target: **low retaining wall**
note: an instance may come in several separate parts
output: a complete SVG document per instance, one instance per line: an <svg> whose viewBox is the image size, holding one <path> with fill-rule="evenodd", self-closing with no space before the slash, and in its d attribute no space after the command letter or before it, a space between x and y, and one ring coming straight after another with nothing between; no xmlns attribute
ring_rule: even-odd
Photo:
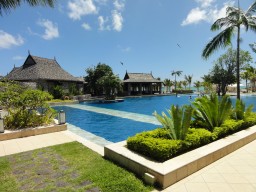
<svg viewBox="0 0 256 192"><path fill-rule="evenodd" d="M53 125L45 127L28 128L17 130L9 131L11 130L5 130L5 132L4 133L0 133L0 141L13 139L25 137L38 135L42 134L46 134L49 133L62 131L67 130L67 125L65 124L61 124L63 125Z"/></svg>
<svg viewBox="0 0 256 192"><path fill-rule="evenodd" d="M108 145L104 147L104 157L117 163L132 171L143 178L146 181L150 182L151 184L156 183L162 188L166 188L184 178L212 163L232 152L238 149L252 141L256 139L256 125L247 129L234 134L227 137L214 142L179 156L171 159L162 163L160 162L152 161L146 157L140 155L134 152L129 150L126 146L126 141Z"/></svg>

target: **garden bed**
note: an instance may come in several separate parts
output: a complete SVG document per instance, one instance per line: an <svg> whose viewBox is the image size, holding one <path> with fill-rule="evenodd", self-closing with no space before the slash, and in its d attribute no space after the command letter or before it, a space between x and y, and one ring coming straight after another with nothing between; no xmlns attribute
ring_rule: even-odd
<svg viewBox="0 0 256 192"><path fill-rule="evenodd" d="M256 139L256 126L252 126L252 127L211 143L176 157L166 161L162 163L151 160L144 156L138 154L130 150L126 147L127 143L125 141L105 146L104 151L104 156L109 159L123 166L137 174L145 179L146 182L155 183L161 187L165 188L173 184L195 172L212 163L223 157L228 154L238 149L252 141Z"/></svg>
<svg viewBox="0 0 256 192"><path fill-rule="evenodd" d="M32 128L27 128L16 130L5 130L5 132L4 133L0 133L0 141L13 139L25 137L38 135L42 134L46 134L49 133L62 131L67 130L67 125L65 124L57 125L59 124L53 124L55 125L43 126Z"/></svg>

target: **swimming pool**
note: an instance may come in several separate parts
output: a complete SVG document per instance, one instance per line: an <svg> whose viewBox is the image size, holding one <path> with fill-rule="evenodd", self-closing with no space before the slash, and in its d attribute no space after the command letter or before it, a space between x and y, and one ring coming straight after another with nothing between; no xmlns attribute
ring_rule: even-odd
<svg viewBox="0 0 256 192"><path fill-rule="evenodd" d="M126 98L124 102L108 104L102 104L86 102L74 105L64 106L59 106L53 107L57 110L64 110L66 113L67 122L86 131L94 134L99 137L111 142L117 142L125 140L130 136L132 136L140 132L154 129L160 126L159 122L155 120L154 116L152 114L155 110L159 113L169 108L172 104L176 104L180 105L189 104L196 98L196 95L192 95L192 99L187 95L181 95L180 97L172 96L156 96L152 97L130 98ZM256 103L256 96L241 96L242 100L246 102L246 105L252 104ZM235 97L231 97L232 101L235 102Z"/></svg>

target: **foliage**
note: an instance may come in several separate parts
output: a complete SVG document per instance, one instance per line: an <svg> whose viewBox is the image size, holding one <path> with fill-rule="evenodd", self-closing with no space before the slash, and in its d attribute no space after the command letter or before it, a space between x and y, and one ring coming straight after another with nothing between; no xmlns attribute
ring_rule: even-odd
<svg viewBox="0 0 256 192"><path fill-rule="evenodd" d="M55 99L62 99L63 98L65 94L62 86L56 85L57 86L53 87L54 88L50 91L54 98Z"/></svg>
<svg viewBox="0 0 256 192"><path fill-rule="evenodd" d="M237 120L244 120L247 115L248 117L251 113L253 109L253 105L248 106L246 109L245 104L242 100L238 100L237 98L236 102L234 110L233 108L232 118L236 119Z"/></svg>
<svg viewBox="0 0 256 192"><path fill-rule="evenodd" d="M122 90L122 83L118 76L117 76L113 74L108 74L98 79L97 84L103 87L103 88L105 92L105 99L108 100L114 100L116 96L116 93Z"/></svg>
<svg viewBox="0 0 256 192"><path fill-rule="evenodd" d="M88 68L85 70L87 74L84 78L87 83L88 83L86 89L88 90L86 91L90 93L93 95L98 95L96 96L103 95L104 91L104 90L101 84L98 82L102 77L110 75L113 75L113 72L111 67L106 64L98 63L96 67L92 67Z"/></svg>
<svg viewBox="0 0 256 192"><path fill-rule="evenodd" d="M167 160L189 150L202 145L207 144L212 140L212 133L204 129L189 129L185 140L173 140L168 138L169 134L165 129L156 129L154 130L140 133L128 138L127 142L127 146L129 149L137 152L158 161L162 162Z"/></svg>
<svg viewBox="0 0 256 192"><path fill-rule="evenodd" d="M251 43L250 46L253 52L256 53L256 44L255 41L252 45Z"/></svg>
<svg viewBox="0 0 256 192"><path fill-rule="evenodd" d="M189 86L189 91L191 88L191 86L193 75L185 75L185 77L184 77L187 82L188 82Z"/></svg>
<svg viewBox="0 0 256 192"><path fill-rule="evenodd" d="M70 84L68 88L69 88L69 96L79 95L80 93L76 85L77 84L71 83L73 84Z"/></svg>
<svg viewBox="0 0 256 192"><path fill-rule="evenodd" d="M175 87L174 89L176 90L177 86L176 76L180 76L182 73L182 71L172 71L171 75L173 76L174 74L175 78L175 79L174 83Z"/></svg>
<svg viewBox="0 0 256 192"><path fill-rule="evenodd" d="M232 50L230 47L227 52L220 56L215 62L214 66L206 77L208 80L210 82L217 85L217 92L219 96L220 94L221 92L223 96L224 95L225 95L227 90L227 86L236 82L236 78L235 74L236 70L236 50ZM247 63L248 65L251 61L252 63L252 58L249 52L247 51L240 50L240 56L239 54L240 60L240 67L243 68Z"/></svg>
<svg viewBox="0 0 256 192"><path fill-rule="evenodd" d="M171 109L167 110L168 116L163 112L162 111L162 116L154 112L154 115L157 119L163 126L163 128L167 130L169 134L171 139L175 139L184 140L186 136L190 124L192 113L193 110L191 106L187 106L185 105L180 108L179 108L178 104L177 106L172 105Z"/></svg>
<svg viewBox="0 0 256 192"><path fill-rule="evenodd" d="M38 90L34 90L25 88L15 83L9 82L1 83L0 89L2 90L0 93L0 104L4 109L8 111L9 115L5 117L5 121L4 121L6 129L18 129L28 127L33 127L47 124L51 123L55 115L55 111L49 107L49 105L45 102L52 99L52 97L49 93Z"/></svg>
<svg viewBox="0 0 256 192"><path fill-rule="evenodd" d="M137 134L133 137L129 137L127 141L127 147L132 150L141 153L142 155L146 155L146 156L162 162L168 159L177 155L180 150L181 152L183 148L182 141L180 140L174 140L163 138L154 137L154 131L152 131L145 134L144 133L138 134Z"/></svg>
<svg viewBox="0 0 256 192"><path fill-rule="evenodd" d="M8 12L12 9L16 9L15 8L21 5L21 0L6 0L2 1L2 0L0 2L0 14L1 16L4 10L4 12ZM31 6L38 6L36 5L48 6L53 7L54 5L55 0L24 0L24 2L25 2Z"/></svg>
<svg viewBox="0 0 256 192"><path fill-rule="evenodd" d="M244 121L242 120L237 120L229 119L225 121L222 125L218 127L214 127L212 134L213 141L214 140L215 140L219 139L236 132L242 129L243 127L243 125Z"/></svg>
<svg viewBox="0 0 256 192"><path fill-rule="evenodd" d="M205 129L201 128L197 129L193 128L189 128L188 131L186 138L184 142L186 143L186 147L189 149L191 149L202 146L211 142L212 140L212 133L209 131Z"/></svg>
<svg viewBox="0 0 256 192"><path fill-rule="evenodd" d="M194 85L197 89L197 92L199 92L199 89L201 85L201 82L200 81L196 81L195 80Z"/></svg>
<svg viewBox="0 0 256 192"><path fill-rule="evenodd" d="M228 6L226 9L226 17L221 18L217 19L211 27L211 30L214 31L222 29L222 31L213 38L205 47L203 51L202 56L207 59L214 51L221 47L225 47L230 45L233 34L237 33L237 37L236 44L237 42L236 63L236 70L237 92L237 98L240 99L240 31L242 26L247 31L249 29L255 32L256 30L256 17L252 14L256 12L256 2L254 2L249 8L246 12L240 9L240 7L237 8Z"/></svg>
<svg viewBox="0 0 256 192"><path fill-rule="evenodd" d="M217 95L216 94L212 94L209 96L205 96L197 98L195 100L193 103L195 110L193 117L197 123L198 124L207 129L211 131L212 131L214 127L218 127L222 125L224 121L228 118L231 113L231 108L232 104L230 99L228 96L224 96L219 99Z"/></svg>

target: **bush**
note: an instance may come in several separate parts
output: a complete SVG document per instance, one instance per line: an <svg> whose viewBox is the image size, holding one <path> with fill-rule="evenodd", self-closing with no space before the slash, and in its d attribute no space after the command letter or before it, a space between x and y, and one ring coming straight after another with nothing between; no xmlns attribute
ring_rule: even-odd
<svg viewBox="0 0 256 192"><path fill-rule="evenodd" d="M45 102L53 98L49 93L38 90L34 90L25 88L19 85L7 82L9 83L2 83L0 87L1 87L2 91L0 93L0 104L4 109L8 111L9 115L4 117L5 129L19 129L29 127L34 127L51 123L56 114L54 110L50 108L51 107Z"/></svg>
<svg viewBox="0 0 256 192"><path fill-rule="evenodd" d="M158 138L148 137L144 137L140 135L135 135L137 136L128 138L127 143L127 147L132 150L140 153L141 154L151 158L158 161L162 162L169 159L170 158L175 156L182 150L183 144L182 146L182 141L178 140L174 140Z"/></svg>
<svg viewBox="0 0 256 192"><path fill-rule="evenodd" d="M228 119L230 120L226 120L220 127L215 127L213 130L212 134L213 140L215 140L219 139L236 132L246 127L242 126L244 125L244 121L242 120L238 120Z"/></svg>
<svg viewBox="0 0 256 192"><path fill-rule="evenodd" d="M200 129L190 128L186 137L185 142L187 146L187 148L191 149L194 148L199 147L206 144L210 143L212 140L212 133L209 131L205 129L201 128Z"/></svg>
<svg viewBox="0 0 256 192"><path fill-rule="evenodd" d="M54 98L55 99L64 99L62 98L66 95L64 95L64 91L62 87L58 85L57 85L50 91Z"/></svg>
<svg viewBox="0 0 256 192"><path fill-rule="evenodd" d="M211 141L212 137L210 132L204 129L189 129L186 139L184 141L178 140L171 140L167 131L163 129L156 129L156 130L139 133L132 137L129 137L127 141L127 146L129 149L151 158L158 161L162 162L167 160L191 149L208 143Z"/></svg>

